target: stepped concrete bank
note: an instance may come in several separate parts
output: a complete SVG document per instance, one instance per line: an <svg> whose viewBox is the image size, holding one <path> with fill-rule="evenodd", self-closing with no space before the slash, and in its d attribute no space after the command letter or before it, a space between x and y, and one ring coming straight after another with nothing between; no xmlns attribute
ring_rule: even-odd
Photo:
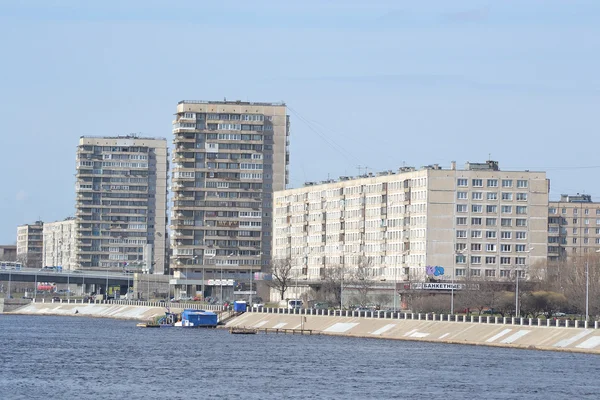
<svg viewBox="0 0 600 400"><path fill-rule="evenodd" d="M444 343L496 346L518 348L580 352L600 354L600 329L565 327L529 325L530 320L516 321L520 324L502 323L495 323L494 317L489 320L484 316L479 324L479 318L475 318L473 323L470 318L455 321L425 320L425 315L413 319L399 318L399 313L395 314L396 318L379 318L351 316L315 315L248 312L228 321L227 327L286 329L305 329L312 330L314 334L322 334L369 338L379 338L403 340L415 340ZM528 324L521 325L521 321ZM512 318L506 320L513 322Z"/></svg>
<svg viewBox="0 0 600 400"><path fill-rule="evenodd" d="M112 302L89 302L85 303L79 302L33 302L5 314L38 315L75 316L113 318L118 319L141 320L148 320L164 314L167 305L172 312L180 312L185 308L206 309L214 311L218 313L223 307L195 304L164 303L152 302L138 302L114 301Z"/></svg>

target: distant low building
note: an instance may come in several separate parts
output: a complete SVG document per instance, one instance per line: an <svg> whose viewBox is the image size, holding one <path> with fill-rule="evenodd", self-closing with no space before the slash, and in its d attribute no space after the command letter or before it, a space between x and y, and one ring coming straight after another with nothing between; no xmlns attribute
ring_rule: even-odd
<svg viewBox="0 0 600 400"><path fill-rule="evenodd" d="M35 223L18 226L17 231L17 260L21 262L25 267L36 268L42 267L43 237L43 221L36 221Z"/></svg>
<svg viewBox="0 0 600 400"><path fill-rule="evenodd" d="M17 246L15 245L0 245L0 260L5 261L16 261L17 255Z"/></svg>

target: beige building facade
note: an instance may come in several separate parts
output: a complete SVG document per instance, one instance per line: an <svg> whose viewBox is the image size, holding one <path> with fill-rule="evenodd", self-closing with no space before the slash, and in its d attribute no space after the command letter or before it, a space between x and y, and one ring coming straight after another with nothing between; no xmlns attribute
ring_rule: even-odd
<svg viewBox="0 0 600 400"><path fill-rule="evenodd" d="M36 221L35 223L22 225L17 227L17 261L20 261L24 267L33 268L38 268L42 267L43 239L43 221Z"/></svg>
<svg viewBox="0 0 600 400"><path fill-rule="evenodd" d="M65 270L72 270L77 269L76 254L76 220L72 218L65 219L67 220L48 223L45 223L43 227L43 266L60 266Z"/></svg>
<svg viewBox="0 0 600 400"><path fill-rule="evenodd" d="M522 277L527 276L528 266L547 257L548 183L545 172L501 171L496 161L481 164L469 163L460 171L454 162L449 170L434 165L418 169L408 168L355 178L341 177L339 181L315 183L308 182L304 187L277 192L274 196L274 243L273 260L290 258L294 267L293 275L303 280L312 281L322 279L328 266L343 266L351 269L367 265L369 279L377 280L425 280L429 278L447 281L469 276L491 279L511 279L517 270Z"/></svg>
<svg viewBox="0 0 600 400"><path fill-rule="evenodd" d="M164 274L167 266L167 201L168 151L166 139L130 135L111 137L80 137L77 153L76 214L76 262L78 268L148 270L157 274Z"/></svg>
<svg viewBox="0 0 600 400"><path fill-rule="evenodd" d="M592 196L583 194L561 195L560 201L549 201L548 238L548 262L555 262L562 261L574 257L582 257L600 250L600 203L592 201Z"/></svg>
<svg viewBox="0 0 600 400"><path fill-rule="evenodd" d="M173 205L171 217L172 247L171 268L174 272L172 283L175 287L175 292L193 296L201 295L233 300L236 292L251 292L252 272L257 272L270 259L271 247L272 195L274 191L285 189L288 179L289 118L284 103L263 103L232 101L181 101L178 105L173 127L174 142L172 186L173 194ZM248 287L235 289L232 282L248 282Z"/></svg>

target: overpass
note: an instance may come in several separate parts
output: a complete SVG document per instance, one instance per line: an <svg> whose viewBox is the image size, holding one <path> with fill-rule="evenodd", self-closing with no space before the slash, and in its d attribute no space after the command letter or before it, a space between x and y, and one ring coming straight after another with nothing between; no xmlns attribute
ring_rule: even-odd
<svg viewBox="0 0 600 400"><path fill-rule="evenodd" d="M107 286L112 287L120 286L120 293L126 293L128 286L133 285L134 279L134 274L128 274L117 271L93 271L77 270L77 272L65 270L60 272L49 270L40 270L36 268L23 268L20 270L0 270L0 281L9 282L32 282L36 287L38 282L51 282L59 284L94 285L97 293L105 294Z"/></svg>

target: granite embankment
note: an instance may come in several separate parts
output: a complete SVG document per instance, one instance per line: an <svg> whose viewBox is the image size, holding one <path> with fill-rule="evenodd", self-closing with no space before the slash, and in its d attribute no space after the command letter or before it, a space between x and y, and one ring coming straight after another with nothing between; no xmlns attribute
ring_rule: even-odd
<svg viewBox="0 0 600 400"><path fill-rule="evenodd" d="M167 306L174 312L181 312L184 308L207 309L217 312L219 311L217 306L210 306L198 304L163 303L153 302L135 302L118 301L114 302L104 303L99 302L95 303L53 302L33 302L9 312L10 314L37 315L78 316L138 320L145 321L164 314Z"/></svg>
<svg viewBox="0 0 600 400"><path fill-rule="evenodd" d="M486 318L478 319L458 318L460 321L434 320L425 320L425 315L421 316L412 315L410 319L397 314L395 318L388 318L347 316L305 315L257 312L249 312L230 320L227 324L228 327L235 327L285 329L307 329L319 334L372 338L379 338L403 340L415 340L444 343L496 346L531 349L568 351L600 354L600 329L580 327L564 327L548 326L543 319L539 322L527 319L522 320ZM550 320L550 325L556 322Z"/></svg>

